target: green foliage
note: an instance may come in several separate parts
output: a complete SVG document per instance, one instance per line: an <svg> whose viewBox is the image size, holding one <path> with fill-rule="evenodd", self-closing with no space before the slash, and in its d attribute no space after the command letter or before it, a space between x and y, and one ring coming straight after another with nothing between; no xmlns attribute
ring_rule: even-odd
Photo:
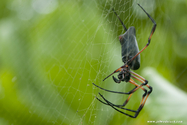
<svg viewBox="0 0 187 125"><path fill-rule="evenodd" d="M121 61L121 48L117 37L124 32L120 23L111 10L113 4L116 11L128 27L134 25L137 29L137 38L140 49L144 47L151 30L152 24L148 18L139 17L137 13L132 11L133 7L138 8L138 6L131 1L117 2L81 0L79 1L72 0L68 1L46 1L36 6L36 1L18 1L20 0L10 1L2 0L0 7L1 12L0 17L0 112L0 124L5 125L13 124L16 125L25 125L42 124L49 125L54 124L65 125L74 124L72 125L83 124L113 124L117 125L126 124L148 124L147 120L160 120L162 114L161 110L165 108L163 103L158 103L158 111L153 104L157 104L158 97L153 94L148 104L148 108L144 108L137 119L131 119L115 111L111 108L100 103L95 97L99 91L108 99L117 103L122 103L128 96L117 95L101 91L92 85L93 82L105 88L120 91L129 91L134 87L126 83L114 84L111 77L104 82L102 81L105 77L123 64ZM157 23L157 28L150 45L141 55L141 68L136 72L142 75L142 71L145 67L150 66L157 70L161 75L180 88L187 91L186 77L187 73L186 42L186 21L187 1L182 1L156 0L154 5L155 7L150 15L154 18ZM138 108L142 93L141 91L134 94L132 99L127 106L133 109ZM168 116L166 120L185 120L184 117L176 118L167 114ZM38 10L37 7L42 8L48 2L50 3L47 11ZM156 85L152 77L145 78L150 80L149 84ZM130 8L126 12L125 8ZM154 90L154 94L159 91ZM145 10L148 5L145 4ZM156 112L154 116L153 112Z"/></svg>

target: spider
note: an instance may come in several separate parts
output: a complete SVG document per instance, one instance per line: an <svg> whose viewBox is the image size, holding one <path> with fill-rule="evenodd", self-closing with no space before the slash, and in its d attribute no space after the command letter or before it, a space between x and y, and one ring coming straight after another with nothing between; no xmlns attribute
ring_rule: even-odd
<svg viewBox="0 0 187 125"><path fill-rule="evenodd" d="M110 106L117 111L132 118L136 118L144 106L145 103L148 97L151 93L152 92L152 88L149 84L148 86L148 81L144 78L136 73L130 70L130 69L135 70L139 69L140 65L140 53L146 49L149 45L151 40L151 38L156 28L156 23L152 17L148 14L140 4L137 5L144 11L151 21L152 21L153 25L151 32L148 38L148 42L144 48L140 51L139 52L138 45L136 39L136 31L134 27L132 25L128 30L120 18L114 10L115 9L112 9L115 14L121 23L126 32L118 37L121 44L122 50L122 60L124 63L124 65L119 68L105 78L104 77L103 81L115 73L119 72L118 77L118 79L113 76L113 78L114 82L119 83L123 81L128 82L136 86L130 91L128 92L121 92L109 90L103 88L93 83L92 84L101 89L105 91L113 93L124 94L129 95L128 97L122 105L118 105L114 104L106 99L103 95L99 93L99 94L104 101L103 101L96 97L97 100L106 105ZM144 91L141 102L138 109L137 110L133 110L125 108L124 109L125 106L128 102L134 92L140 88ZM126 110L135 113L134 115L126 114L128 113L124 112ZM142 83L141 85L137 84L133 79L135 79ZM142 86L145 86L149 88L149 91L148 91Z"/></svg>

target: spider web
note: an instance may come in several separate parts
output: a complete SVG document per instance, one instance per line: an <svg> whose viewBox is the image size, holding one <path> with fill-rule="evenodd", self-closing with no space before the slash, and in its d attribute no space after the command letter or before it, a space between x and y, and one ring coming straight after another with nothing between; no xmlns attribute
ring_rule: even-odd
<svg viewBox="0 0 187 125"><path fill-rule="evenodd" d="M0 50L6 55L1 54L2 60L7 60L3 62L2 74L3 78L1 81L3 88L1 94L5 99L2 107L6 110L1 123L22 124L49 124L70 125L93 124L97 125L112 124L129 124L146 123L148 119L153 117L146 115L151 112L145 105L143 110L135 121L119 113L110 107L103 104L98 101L95 96L99 98L98 91L107 99L115 104L123 104L128 96L105 92L92 85L94 83L104 88L111 90L125 92L132 90L134 86L128 83L123 82L120 84L115 84L111 76L103 82L103 79L119 67L123 65L121 58L121 48L118 36L125 32L120 22L112 10L113 7L127 28L133 25L136 29L136 35L140 51L146 45L153 25L151 21L136 3L139 3L154 19L158 25L149 47L140 55L141 59L141 68L135 72L141 75L144 67L153 67L159 71L165 77L170 81L178 82L177 80L186 73L187 66L176 77L173 71L177 71L177 67L173 67L177 56L176 51L181 54L176 47L174 52L171 48L177 43L167 44L174 38L171 26L171 17L167 15L169 12L167 1L157 0L126 0L108 1L100 0L92 1L88 0L70 1L53 1L34 0L26 2L16 1L8 4L8 8L17 14L13 19L7 19L1 22L1 36L2 41L9 41L6 43L2 43L3 49ZM140 103L143 92L140 90L135 93L126 108L136 110ZM5 95L7 88L11 90L9 100ZM4 86L6 81L10 88ZM170 6L176 4L182 4L173 2ZM10 105L13 101L16 108L15 107ZM148 104L152 104L148 97ZM154 98L150 96L150 100L154 100ZM9 82L6 78L11 79ZM20 6L19 10L16 6Z"/></svg>

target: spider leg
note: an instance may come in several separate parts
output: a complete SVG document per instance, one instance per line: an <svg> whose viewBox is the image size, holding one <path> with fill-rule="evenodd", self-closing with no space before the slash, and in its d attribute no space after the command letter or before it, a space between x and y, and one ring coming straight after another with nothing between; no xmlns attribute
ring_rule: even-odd
<svg viewBox="0 0 187 125"><path fill-rule="evenodd" d="M104 77L103 82L105 80L112 75L117 72L118 72L122 71L124 66L122 66L116 70L105 78Z"/></svg>
<svg viewBox="0 0 187 125"><path fill-rule="evenodd" d="M120 80L119 80L113 76L113 78L114 82L119 83L122 81Z"/></svg>
<svg viewBox="0 0 187 125"><path fill-rule="evenodd" d="M111 105L110 103L110 106L121 113L126 115L130 117L135 118L136 118L142 109L150 93L149 94L149 91L147 95L147 90L141 86L143 86L146 85L147 87L147 81L143 82L141 80L142 84L140 85L139 85L133 80L131 78L129 82L135 85L137 85L137 87L130 92L132 92L129 96L127 100L125 101L123 105L119 106ZM117 107L121 109L124 109L120 107L124 107L128 102L131 96L135 91L139 89L140 88L146 92L143 94L141 102L139 107L135 112L134 116L128 114L128 115L126 114L128 113L125 113L120 110L114 107ZM135 78L132 74L131 76L134 78Z"/></svg>
<svg viewBox="0 0 187 125"><path fill-rule="evenodd" d="M117 107L118 105L116 105L107 100L106 98L104 98L104 96L102 94L99 93L99 95L103 98L103 100L105 100L106 101L106 103L102 101L96 97L100 102L102 102L103 104L109 105L109 106L114 106L114 107ZM122 108L122 107L120 109L123 109L128 111L131 111L131 112L137 112L135 110L127 109L127 108ZM119 108L119 107L118 107Z"/></svg>
<svg viewBox="0 0 187 125"><path fill-rule="evenodd" d="M136 75L137 77L133 77L139 81L142 82L142 80L145 81L147 83L146 85L146 87L148 87L149 89L147 96L146 96L145 100L142 103L144 105L148 97L151 93L153 89L150 85L148 85L148 81L145 78L141 77L141 76L131 71L130 71L132 74ZM137 78L138 77L138 78Z"/></svg>
<svg viewBox="0 0 187 125"><path fill-rule="evenodd" d="M133 116L126 113L116 108L116 106L112 103L110 102L106 99L99 93L102 98L107 102L103 104L106 104L110 106L114 109L119 112L132 118L136 118L138 116ZM124 108L119 108L121 109L128 110L126 111L136 112L136 111Z"/></svg>
<svg viewBox="0 0 187 125"><path fill-rule="evenodd" d="M132 58L126 63L128 64L133 60L143 51L147 48L150 43L151 39L152 36L155 31L157 25L153 18L148 14L140 4L138 4L143 11L144 11L151 21L152 21L153 25L151 32L148 38L148 42L144 48L140 51Z"/></svg>
<svg viewBox="0 0 187 125"><path fill-rule="evenodd" d="M96 99L100 101L102 103L106 105L108 105L112 107L114 109L121 113L133 118L136 118L143 107L148 97L149 96L146 96L147 94L147 90L141 86L143 86L146 85L147 87L147 81L142 81L144 80L139 79L136 77L132 75L130 76L134 78L135 78L143 83L140 85L137 84L134 80L130 79L129 82L134 85L135 85L135 88L127 93L125 93L125 94L129 94L129 97L127 99L123 104L124 105L116 105L109 101L105 98L99 93L99 94L105 102L101 101L100 99L96 97ZM134 110L129 109L125 108L123 108L128 102L134 92L139 89L140 88L145 91L145 92L142 97L142 100L139 107L136 111ZM124 93L122 92L117 92L109 90L107 90L98 86L93 83L96 87L100 87L99 88L109 92L124 94ZM120 109L130 111L135 113L135 115L133 116L126 113L118 109ZM148 95L150 94L149 92ZM145 95L146 97L145 99Z"/></svg>
<svg viewBox="0 0 187 125"><path fill-rule="evenodd" d="M130 79L129 82L137 87L134 88L134 89L129 92L130 94L126 101L122 104L124 105L119 105L119 107L123 107L127 104L131 97L133 93L139 89L140 87L144 92L141 103L143 102L144 98L147 94L147 90L146 89L142 87L143 86L147 84L147 82L142 82L142 84L140 85L137 84L134 80ZM133 75L130 76L135 77Z"/></svg>
<svg viewBox="0 0 187 125"><path fill-rule="evenodd" d="M125 93L126 92L120 92L109 90L103 88L93 83L92 82L93 85L105 91L113 93L124 94L131 94L129 92Z"/></svg>
<svg viewBox="0 0 187 125"><path fill-rule="evenodd" d="M123 22L122 21L113 8L112 9L113 11L118 18L121 23L123 26L125 30L126 32L127 30L127 29Z"/></svg>
<svg viewBox="0 0 187 125"><path fill-rule="evenodd" d="M137 77L135 77L132 75L132 77L133 77L139 81L142 82L143 84L142 79L145 83L147 83L146 85L150 90L148 91L148 96L152 92L152 87L150 85L148 85L148 81L144 78L143 77L132 71L128 71L136 76L137 76ZM137 78L137 77L139 77Z"/></svg>
<svg viewBox="0 0 187 125"><path fill-rule="evenodd" d="M148 46L150 42L152 36L156 28L156 24L157 25L153 18L148 14L140 4L138 4L141 8L147 15L149 18L153 23L154 24L151 31L150 35L148 39L148 42L146 46Z"/></svg>
<svg viewBox="0 0 187 125"><path fill-rule="evenodd" d="M112 106L111 105L125 110L132 111L132 112L136 112L137 111L131 110L132 109L122 108L122 107L118 107L119 106L112 103L102 96L104 96L99 93L100 96L103 98L106 102L104 102L103 101L96 97L97 100L106 105ZM106 103L107 102L107 103Z"/></svg>
<svg viewBox="0 0 187 125"><path fill-rule="evenodd" d="M144 81L146 81L146 79L141 76L138 74L130 70L129 71L130 73L136 76ZM139 81L141 82L140 79ZM135 77L135 79L136 79L136 78ZM138 79L137 78L137 80L138 80ZM147 81L147 82L148 82L149 81Z"/></svg>
<svg viewBox="0 0 187 125"><path fill-rule="evenodd" d="M130 94L127 100L125 101L127 103L130 98L129 97L131 97L131 95L134 93L131 93L131 91L132 91L138 87L135 87L134 89L127 93L120 92L120 93L115 91L112 91L113 93L119 93L119 94ZM121 108L124 107L124 105L115 105L116 104L110 103L119 108ZM108 104L100 100L99 98L96 97L96 99L103 103L104 104L108 105ZM111 92L111 90L107 90L108 92ZM98 87L98 86L93 83L95 86ZM100 95L102 94L99 93ZM100 89L101 87L99 87ZM105 91L106 89L104 89ZM102 88L103 89L103 88ZM131 94L130 93L131 93ZM126 104L125 105L126 105Z"/></svg>
<svg viewBox="0 0 187 125"><path fill-rule="evenodd" d="M146 86L150 89L148 92L148 93L143 103L142 104L144 105L148 97L151 93L153 89L152 88L151 86L147 84Z"/></svg>
<svg viewBox="0 0 187 125"><path fill-rule="evenodd" d="M137 76L138 77L136 77L132 75L131 76L141 82L142 82L142 85L143 83L146 87L150 88L149 89L148 93L144 93L142 99L142 100L139 107L137 111L138 111L137 114L137 116L143 107L148 97L151 93L152 92L152 88L149 84L148 86L148 81L144 78L137 74L131 71L130 70L131 73Z"/></svg>
<svg viewBox="0 0 187 125"><path fill-rule="evenodd" d="M133 93L131 93L122 105L119 105L119 107L123 107L127 104L131 97ZM136 88L136 87L135 86L135 88Z"/></svg>
<svg viewBox="0 0 187 125"><path fill-rule="evenodd" d="M144 96L143 94L143 98L146 94L147 96L147 90L146 89L141 86L143 86L147 84L147 82L145 82L145 83L141 81L142 83L143 84L139 85L136 83L135 83L131 78L129 82L133 84L134 86L135 84L135 88L132 90L128 92L119 92L106 89L103 88L93 83L92 84L97 87L103 90L108 92L121 94L125 94L129 95L129 96L125 102L124 101L123 105L115 105L118 106L120 109L120 107L124 107L128 102L133 93L140 88L145 91ZM134 77L132 74L131 77Z"/></svg>
<svg viewBox="0 0 187 125"><path fill-rule="evenodd" d="M136 83L135 83L131 78L129 82L133 84L134 86L135 84L135 88L132 90L126 93L124 92L119 92L108 90L98 86L93 83L92 84L101 89L109 92L121 94L128 94L129 96L125 102L124 101L123 105L116 105L110 102L110 104L116 107L123 109L122 107L124 107L128 102L134 92L140 88L145 91L144 96L143 94L143 99L141 100L143 100L146 94L147 94L147 90L142 87L142 86L146 84L147 83L141 83L143 84L139 85ZM96 97L99 101L106 105L108 105L108 104L102 101ZM142 102L144 101L140 101Z"/></svg>

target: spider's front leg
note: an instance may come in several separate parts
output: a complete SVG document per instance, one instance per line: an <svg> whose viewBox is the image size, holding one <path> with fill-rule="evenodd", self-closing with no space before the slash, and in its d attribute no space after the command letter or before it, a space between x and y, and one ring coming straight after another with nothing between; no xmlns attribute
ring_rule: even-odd
<svg viewBox="0 0 187 125"><path fill-rule="evenodd" d="M113 76L113 78L114 82L119 83L122 81L120 80L119 80Z"/></svg>

